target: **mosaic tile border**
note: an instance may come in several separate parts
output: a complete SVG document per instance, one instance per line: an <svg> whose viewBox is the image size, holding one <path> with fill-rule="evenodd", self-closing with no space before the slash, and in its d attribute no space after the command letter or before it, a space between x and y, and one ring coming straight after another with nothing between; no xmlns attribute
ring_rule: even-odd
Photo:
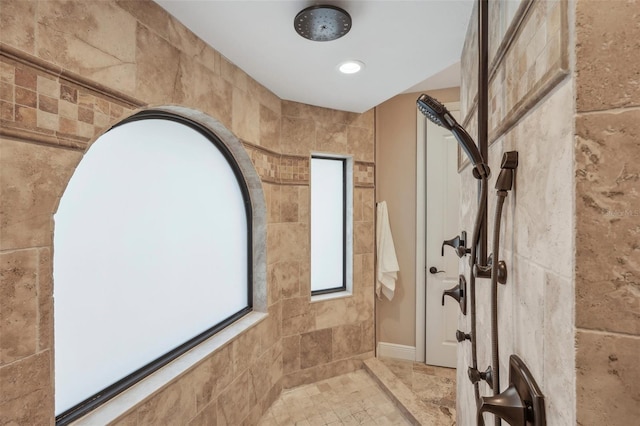
<svg viewBox="0 0 640 426"><path fill-rule="evenodd" d="M86 149L90 141L105 130L111 123L124 117L145 104L126 95L114 92L35 57L0 43L0 135L27 140L36 143L68 148L81 151Z"/></svg>
<svg viewBox="0 0 640 426"><path fill-rule="evenodd" d="M510 54L527 49L516 49L529 22L536 18L541 8L547 7L547 2L537 2L533 0L525 0L520 6L498 49L495 57L489 67L490 111L490 120L488 141L490 145L507 132L533 107L539 102L555 87L569 75L568 26L568 0L561 0L558 5L560 15L559 48L552 57L546 58L547 69L543 72L535 68L536 62L532 68L523 71L520 79L515 83L519 90L506 101L506 105L497 106L497 97L504 93L495 90L498 84L503 88L510 85L504 83L508 80L505 70L507 62L510 58ZM463 126L469 128L477 114L477 92L463 121ZM459 152L459 169L463 169L469 163ZM537 61L547 48L549 44L543 44L541 52L535 52ZM502 117L502 107L507 111Z"/></svg>
<svg viewBox="0 0 640 426"><path fill-rule="evenodd" d="M368 188L375 188L375 163L365 162L356 161L354 167L354 175L353 173L355 187Z"/></svg>
<svg viewBox="0 0 640 426"><path fill-rule="evenodd" d="M147 104L130 96L104 87L99 84L64 70L59 67L6 45L0 43L0 135L36 143L82 151L86 150L90 142L105 131L111 124L124 118ZM259 146L242 141L261 179L265 182L287 185L309 185L310 170L309 157L281 154ZM356 161L354 165L354 187L374 187L374 163Z"/></svg>
<svg viewBox="0 0 640 426"><path fill-rule="evenodd" d="M489 82L494 78L499 66L504 60L507 53L510 49L516 39L519 32L522 28L531 10L534 0L522 0L522 1L515 14L511 23L507 29L493 59L489 65ZM477 105L477 93L474 101Z"/></svg>
<svg viewBox="0 0 640 426"><path fill-rule="evenodd" d="M309 185L310 181L310 157L284 154L280 154L265 148L243 141L243 144L249 155L257 171L263 182L285 185ZM353 174L354 186L358 188L375 188L375 164L369 162L355 161Z"/></svg>
<svg viewBox="0 0 640 426"><path fill-rule="evenodd" d="M256 170L262 181L276 184L280 183L279 178L279 172L280 154L245 141L241 141L250 158L253 163Z"/></svg>
<svg viewBox="0 0 640 426"><path fill-rule="evenodd" d="M280 182L284 184L308 184L310 180L310 159L306 157L293 156L289 155L281 155L280 159L279 172Z"/></svg>

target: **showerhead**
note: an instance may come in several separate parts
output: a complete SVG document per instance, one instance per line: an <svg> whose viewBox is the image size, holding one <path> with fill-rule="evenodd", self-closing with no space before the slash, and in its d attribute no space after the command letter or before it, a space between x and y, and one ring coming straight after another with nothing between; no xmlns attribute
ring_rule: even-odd
<svg viewBox="0 0 640 426"><path fill-rule="evenodd" d="M471 137L466 131L455 119L450 113L445 106L435 99L425 94L421 94L417 100L417 107L425 116L435 124L451 131L463 150L469 158L475 168L474 176L477 178L488 177L490 172L489 168L484 161L480 152L477 146Z"/></svg>
<svg viewBox="0 0 640 426"><path fill-rule="evenodd" d="M425 94L421 94L417 101L418 109L431 121L435 124L442 127L446 128L447 130L451 130L451 126L448 121L443 121L445 114L449 114L446 108L440 102L433 98Z"/></svg>

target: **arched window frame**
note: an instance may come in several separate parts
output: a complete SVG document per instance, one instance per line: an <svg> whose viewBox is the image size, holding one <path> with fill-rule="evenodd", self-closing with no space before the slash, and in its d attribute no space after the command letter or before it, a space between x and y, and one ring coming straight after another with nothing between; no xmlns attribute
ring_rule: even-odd
<svg viewBox="0 0 640 426"><path fill-rule="evenodd" d="M247 225L247 306L238 312L135 371L129 375L55 417L56 425L66 425L88 415L98 407L104 404L188 352L202 344L212 340L217 333L235 323L233 334L211 342L203 352L189 358L195 365L200 357L206 357L208 349L220 347L245 329L249 328L264 318L267 308L266 283L266 210L261 181L241 141L218 121L203 113L183 107L175 106L168 106L141 111L113 125L107 131L131 122L148 119L162 119L174 121L187 126L197 131L214 144L227 161L235 176L244 202ZM252 311L261 314L248 318ZM172 371L167 376L176 375Z"/></svg>

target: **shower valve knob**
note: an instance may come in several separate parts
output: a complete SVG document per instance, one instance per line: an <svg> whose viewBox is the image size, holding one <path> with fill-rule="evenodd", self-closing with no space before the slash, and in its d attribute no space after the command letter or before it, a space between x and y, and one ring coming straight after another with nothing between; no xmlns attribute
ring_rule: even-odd
<svg viewBox="0 0 640 426"><path fill-rule="evenodd" d="M468 369L468 377L472 384L474 384L478 383L481 379L479 370L478 370L474 368L470 367Z"/></svg>
<svg viewBox="0 0 640 426"><path fill-rule="evenodd" d="M460 330L456 330L456 339L458 342L462 342L466 340L471 340L471 338L470 334L467 334Z"/></svg>
<svg viewBox="0 0 640 426"><path fill-rule="evenodd" d="M452 288L444 291L442 297L442 304L444 307L445 301L445 296L447 296L451 297L457 301L458 303L463 296L464 298L462 291L459 286L460 285L457 285Z"/></svg>
<svg viewBox="0 0 640 426"><path fill-rule="evenodd" d="M468 376L471 382L474 384L480 381L480 380L484 380L488 385L492 387L492 374L491 365L483 372L481 372L475 368L469 367L468 370Z"/></svg>
<svg viewBox="0 0 640 426"><path fill-rule="evenodd" d="M546 426L545 399L531 373L527 367L517 355L511 355L509 361L509 387L503 392L498 395L484 397L480 397L480 403L477 414L477 422L478 426L484 426L483 413L488 412L503 420L510 425L517 426Z"/></svg>
<svg viewBox="0 0 640 426"><path fill-rule="evenodd" d="M460 275L458 284L450 289L444 291L442 297L442 304L444 307L445 301L445 296L449 296L456 300L459 304L462 313L466 316L466 280L464 275Z"/></svg>
<svg viewBox="0 0 640 426"><path fill-rule="evenodd" d="M480 406L477 413L477 424L481 426L485 424L482 415L484 412L493 413L496 417L504 419L510 425L516 425L516 426L529 424L527 413L528 413L527 406L518 393L515 386L511 385L505 391L498 395L490 397L480 397Z"/></svg>
<svg viewBox="0 0 640 426"><path fill-rule="evenodd" d="M455 238L448 240L443 241L441 251L441 255L444 256L444 249L445 245L452 247L460 259L471 252L471 249L466 247L466 239L467 241L466 231L462 231L460 236L456 236Z"/></svg>

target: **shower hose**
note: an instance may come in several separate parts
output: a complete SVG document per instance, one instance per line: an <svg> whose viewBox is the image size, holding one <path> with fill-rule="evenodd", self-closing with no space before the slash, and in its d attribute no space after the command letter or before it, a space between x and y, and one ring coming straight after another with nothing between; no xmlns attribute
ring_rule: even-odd
<svg viewBox="0 0 640 426"><path fill-rule="evenodd" d="M497 194L497 198L493 230L493 260L491 268L491 317L492 373L492 395L498 395L500 386L499 347L498 326L498 276L501 222L503 208L508 191L500 190ZM475 283L476 277L472 270L470 276L469 287L471 326L472 369L478 370L477 355L477 336ZM471 265L475 265L477 261L477 248L482 220L487 211L482 207L485 203L480 203L481 206L476 216L472 240ZM484 177L480 182L480 201L487 197L487 181ZM474 391L477 407L480 401L479 388L479 382L474 382ZM495 416L495 426L501 426L501 419Z"/></svg>
<svg viewBox="0 0 640 426"><path fill-rule="evenodd" d="M497 193L497 197L493 231L493 258L491 276L491 332L492 354L492 385L493 395L498 395L500 391L499 339L498 332L498 279L499 257L500 234L502 213L505 200L508 192L500 189ZM495 426L501 426L501 421L499 417L495 415Z"/></svg>

